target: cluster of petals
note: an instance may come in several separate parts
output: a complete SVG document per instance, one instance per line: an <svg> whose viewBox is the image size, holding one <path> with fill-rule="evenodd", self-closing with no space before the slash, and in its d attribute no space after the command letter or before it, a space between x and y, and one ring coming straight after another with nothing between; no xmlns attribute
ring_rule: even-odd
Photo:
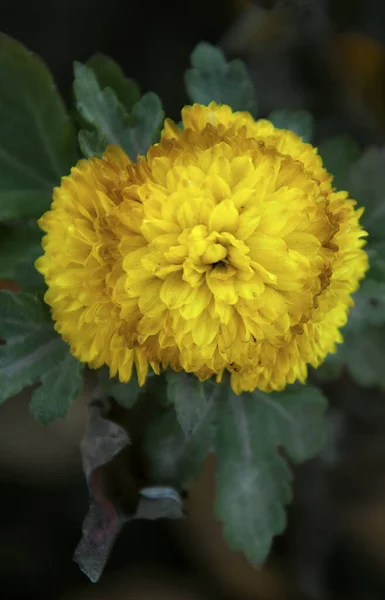
<svg viewBox="0 0 385 600"><path fill-rule="evenodd" d="M234 392L279 390L296 380L305 381L309 364L317 367L342 339L340 328L345 324L354 293L367 268L367 255L363 249L365 233L358 222L362 211L345 191L336 191L317 151L290 131L276 129L268 120L255 121L249 113L233 112L227 105L188 106L182 110L183 128L167 119L159 142L133 164L119 147L110 146L103 157L80 161L55 190L51 209L38 221L46 234L43 239L44 254L36 263L48 286L44 300L50 305L56 329L70 345L72 354L95 369L107 363L111 375L125 382L131 378L134 364L140 384L145 381L149 366L157 373L169 367L195 374L201 380L214 376L219 380L228 370Z"/></svg>

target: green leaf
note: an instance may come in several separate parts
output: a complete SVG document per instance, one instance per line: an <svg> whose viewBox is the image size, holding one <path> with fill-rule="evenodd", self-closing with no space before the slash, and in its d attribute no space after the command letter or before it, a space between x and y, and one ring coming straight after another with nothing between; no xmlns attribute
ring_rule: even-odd
<svg viewBox="0 0 385 600"><path fill-rule="evenodd" d="M311 142L313 129L313 118L307 111L303 110L296 111L282 110L276 110L269 115L269 119L277 128L282 129L290 130L297 134L303 141L308 143Z"/></svg>
<svg viewBox="0 0 385 600"><path fill-rule="evenodd" d="M385 241L369 240L369 245L364 249L368 252L369 262L370 268L367 274L367 278L372 279L376 281L385 281Z"/></svg>
<svg viewBox="0 0 385 600"><path fill-rule="evenodd" d="M124 131L129 127L129 116L113 91L109 88L103 89L100 87L96 76L92 69L80 63L75 62L74 67L75 78L74 81L74 90L76 101L77 110L89 125L95 129L93 136L98 145L98 152L101 148L105 149L108 144L115 144L123 146ZM86 150L82 147L84 134L79 136L82 151ZM93 139L89 136L88 143Z"/></svg>
<svg viewBox="0 0 385 600"><path fill-rule="evenodd" d="M128 409L132 408L138 399L141 392L141 389L137 382L136 376L133 375L131 379L128 383L122 383L116 378L110 378L109 374L109 370L107 367L103 367L98 370L99 380L104 392L106 396L111 397L123 407Z"/></svg>
<svg viewBox="0 0 385 600"><path fill-rule="evenodd" d="M51 76L45 64L18 42L1 33L0 38L0 106L1 110L0 133L0 220L40 216L50 205L54 186L58 185L62 176L67 174L78 159L75 132L64 105L57 92Z"/></svg>
<svg viewBox="0 0 385 600"><path fill-rule="evenodd" d="M341 351L342 353L342 346L338 344L336 353L330 353L326 358L324 362L316 369L312 369L312 373L315 377L318 382L323 383L334 381L340 377L342 373L344 366Z"/></svg>
<svg viewBox="0 0 385 600"><path fill-rule="evenodd" d="M273 537L284 530L286 523L284 507L291 499L291 473L279 449L284 449L293 461L298 462L311 458L322 448L325 432L323 414L326 408L326 401L319 390L310 386L302 386L291 391L267 394L260 392L238 396L230 391L227 398L218 402L218 415L216 457L217 472L216 516L223 523L224 533L232 550L243 551L253 565L262 564L270 549Z"/></svg>
<svg viewBox="0 0 385 600"><path fill-rule="evenodd" d="M361 326L347 326L343 329L344 343L337 346L337 352L328 356L325 362L319 368L315 370L315 376L318 381L323 382L333 381L342 374L344 367L355 382L364 387L372 387L376 386L385 388L385 371L384 367L385 345L385 327L374 326L364 322Z"/></svg>
<svg viewBox="0 0 385 600"><path fill-rule="evenodd" d="M347 369L351 376L360 386L385 386L384 362L385 348L385 272L384 242L376 242L369 250L370 268L368 275L361 283L359 290L353 294L354 306L350 309L347 323L343 329L344 343L337 345L337 353L328 355L325 361L314 373L316 380L323 382L333 381L341 375L343 368Z"/></svg>
<svg viewBox="0 0 385 600"><path fill-rule="evenodd" d="M186 71L185 80L188 94L193 102L207 105L213 101L228 105L235 111L248 111L255 115L257 108L254 86L243 62L238 59L227 62L222 51L214 46L205 42L200 42L191 54L192 68Z"/></svg>
<svg viewBox="0 0 385 600"><path fill-rule="evenodd" d="M384 360L385 352L385 282L367 278L361 284L360 288L353 296L355 306L350 309L348 321L342 331L344 338L344 343L337 345L337 353L328 355L325 361L315 372L315 376L318 381L325 382L332 381L341 375L344 366L355 381L361 386L385 386Z"/></svg>
<svg viewBox="0 0 385 600"><path fill-rule="evenodd" d="M385 371L384 367L385 345L385 327L380 327L368 326L361 332L344 330L344 343L341 349L341 359L348 369L352 377L358 384L369 387L374 386L385 387Z"/></svg>
<svg viewBox="0 0 385 600"><path fill-rule="evenodd" d="M23 262L19 264L15 278L16 283L18 283L22 291L31 292L44 293L47 287L44 278L36 269L33 262Z"/></svg>
<svg viewBox="0 0 385 600"><path fill-rule="evenodd" d="M66 354L63 350L63 357L59 364L55 366L40 377L41 384L33 393L29 407L32 414L36 419L45 424L66 416L72 402L79 394L82 386L81 365L79 361L67 350Z"/></svg>
<svg viewBox="0 0 385 600"><path fill-rule="evenodd" d="M80 130L78 135L79 145L84 156L87 158L94 156L101 157L105 151L108 145L107 139L104 135L99 132L95 131L90 131L82 129Z"/></svg>
<svg viewBox="0 0 385 600"><path fill-rule="evenodd" d="M138 154L143 155L147 152L148 148L155 140L158 134L164 118L161 102L157 95L150 92L145 94L133 107L131 116L126 110L113 90L108 87L102 89L95 74L91 68L79 63L75 63L75 76L74 87L77 109L82 117L93 131L81 131L78 137L84 156L101 155L109 144L115 144L122 147L132 160L136 160Z"/></svg>
<svg viewBox="0 0 385 600"><path fill-rule="evenodd" d="M213 449L215 430L216 402L215 398L216 394L212 393L212 382L205 382L201 385L208 385L209 391L204 393L207 399L205 411L200 413L194 420L194 428L191 427L188 436L184 433L178 422L173 405L159 414L147 428L144 448L149 460L150 470L150 478L153 483L173 486L178 489L187 489L188 485L199 475L204 459Z"/></svg>
<svg viewBox="0 0 385 600"><path fill-rule="evenodd" d="M385 325L385 282L377 281L367 278L362 282L358 291L353 296L355 304L350 310L348 322L344 331L349 330L355 330L359 331L364 330L369 325Z"/></svg>
<svg viewBox="0 0 385 600"><path fill-rule="evenodd" d="M168 382L168 397L171 403L175 405L176 414L180 425L184 433L187 437L193 435L196 427L205 416L210 399L217 393L218 386L212 381L201 382L194 375L183 372L178 372L170 371L167 376Z"/></svg>
<svg viewBox="0 0 385 600"><path fill-rule="evenodd" d="M142 96L140 100L134 105L131 115L133 120L129 133L127 145L127 152L133 161L139 155L145 155L150 145L158 140L160 132L164 119L164 113L161 102L158 96L152 92L148 92Z"/></svg>
<svg viewBox="0 0 385 600"><path fill-rule="evenodd" d="M385 179L385 149L373 148L369 148L354 165L350 172L350 190L351 196L357 200L359 204L365 206L365 211L362 217L361 221L365 229L369 232L371 241L377 240L384 241L385 223L385 205L384 201Z"/></svg>
<svg viewBox="0 0 385 600"><path fill-rule="evenodd" d="M67 345L54 330L49 310L40 296L26 293L11 293L7 291L0 291L0 338L7 343L0 346L0 376L1 380L0 403L26 387L39 381L42 385L33 392L31 406L34 416L45 423L66 415L70 402L79 394L81 383L81 364L70 353Z"/></svg>
<svg viewBox="0 0 385 600"><path fill-rule="evenodd" d="M44 289L44 281L34 268L33 264L37 257L42 254L41 240L42 234L35 221L24 225L16 226L0 225L0 279L9 279L18 282L25 290L30 284L32 279L37 282L36 272L40 285L40 289Z"/></svg>
<svg viewBox="0 0 385 600"><path fill-rule="evenodd" d="M138 86L134 80L126 78L120 66L112 59L98 52L87 61L86 65L93 70L97 78L100 88L104 89L108 87L112 89L127 112L131 111L133 107L140 99L141 94Z"/></svg>
<svg viewBox="0 0 385 600"><path fill-rule="evenodd" d="M360 153L358 144L353 140L347 136L339 136L323 141L318 148L319 153L323 160L325 168L334 176L333 185L336 189L350 191L350 169L352 165L358 158Z"/></svg>

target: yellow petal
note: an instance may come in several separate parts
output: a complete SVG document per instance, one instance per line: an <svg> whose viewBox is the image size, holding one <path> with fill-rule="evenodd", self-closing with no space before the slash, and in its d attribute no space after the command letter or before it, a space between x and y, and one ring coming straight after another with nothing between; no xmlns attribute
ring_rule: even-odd
<svg viewBox="0 0 385 600"><path fill-rule="evenodd" d="M180 308L180 312L183 318L188 320L194 318L198 316L206 309L209 304L212 297L212 293L208 288L206 284L202 284L199 288L195 288L196 292L185 305Z"/></svg>
<svg viewBox="0 0 385 600"><path fill-rule="evenodd" d="M171 139L180 137L181 133L182 133L180 129L174 121L168 118L166 120L165 118L162 134L162 139Z"/></svg>
<svg viewBox="0 0 385 600"><path fill-rule="evenodd" d="M162 157L155 157L152 161L152 171L155 179L163 185L166 185L167 181L167 174L170 169L170 161L168 157Z"/></svg>
<svg viewBox="0 0 385 600"><path fill-rule="evenodd" d="M165 264L163 265L159 265L155 267L154 271L153 271L156 276L162 279L164 279L172 273L180 271L183 269L183 265L179 264Z"/></svg>
<svg viewBox="0 0 385 600"><path fill-rule="evenodd" d="M220 156L214 160L210 166L207 175L210 176L219 176L226 184L226 196L228 196L230 191L229 187L227 182L229 182L231 175L230 163L228 159L224 156Z"/></svg>
<svg viewBox="0 0 385 600"><path fill-rule="evenodd" d="M238 184L242 182L249 177L254 170L254 168L250 157L246 156L240 156L233 159L231 163L231 178L230 180L232 189Z"/></svg>
<svg viewBox="0 0 385 600"><path fill-rule="evenodd" d="M147 315L142 316L137 326L139 334L138 336L138 340L140 344L144 343L149 336L156 335L162 329L165 313L165 311L163 311L155 316L151 316Z"/></svg>
<svg viewBox="0 0 385 600"><path fill-rule="evenodd" d="M237 318L232 318L227 325L222 324L220 330L221 336L221 340L224 346L224 349L228 349L235 340L238 333L237 323Z"/></svg>
<svg viewBox="0 0 385 600"><path fill-rule="evenodd" d="M236 273L236 268L226 262L222 263L220 262L210 268L209 269L212 277L221 280L227 280L234 277Z"/></svg>
<svg viewBox="0 0 385 600"><path fill-rule="evenodd" d="M190 286L194 288L200 286L204 278L206 270L205 266L200 269L195 265L188 258L183 265L183 280L189 283Z"/></svg>
<svg viewBox="0 0 385 600"><path fill-rule="evenodd" d="M163 281L160 292L160 298L169 309L178 308L186 303L191 295L194 293L194 288L192 288L190 284L183 280L180 273L174 273L170 275Z"/></svg>
<svg viewBox="0 0 385 600"><path fill-rule="evenodd" d="M163 285L163 281L156 278L146 281L146 284L141 287L141 293L138 301L139 307L142 313L151 315L154 310L156 311L163 308L160 299L160 291Z"/></svg>
<svg viewBox="0 0 385 600"><path fill-rule="evenodd" d="M182 264L188 253L187 248L186 246L182 245L176 245L178 246L173 246L169 248L169 251L164 254L166 260L171 263L178 264Z"/></svg>
<svg viewBox="0 0 385 600"><path fill-rule="evenodd" d="M215 202L220 202L227 198L231 197L231 190L227 182L219 176L215 175L209 175L206 180L206 186L211 194L211 195Z"/></svg>
<svg viewBox="0 0 385 600"><path fill-rule="evenodd" d="M217 314L219 318L221 323L227 325L232 318L234 318L235 312L235 308L231 305L222 302L215 298L215 314Z"/></svg>
<svg viewBox="0 0 385 600"><path fill-rule="evenodd" d="M251 274L250 258L247 246L241 242L238 242L237 246L230 246L229 249L227 258L231 265L235 267L238 270L247 272Z"/></svg>
<svg viewBox="0 0 385 600"><path fill-rule="evenodd" d="M209 227L210 232L215 231L219 233L224 232L235 233L238 226L239 215L237 210L231 200L227 199L221 202L215 207L210 216Z"/></svg>
<svg viewBox="0 0 385 600"><path fill-rule="evenodd" d="M123 150L120 146L116 145L109 145L105 151L103 157L103 161L113 161L120 169L124 169L127 165L131 163L131 161L127 154Z"/></svg>
<svg viewBox="0 0 385 600"><path fill-rule="evenodd" d="M247 210L240 215L239 220L238 226L237 230L235 234L236 238L240 240L245 240L251 236L255 232L260 222L262 216L255 214L255 211L251 211Z"/></svg>
<svg viewBox="0 0 385 600"><path fill-rule="evenodd" d="M242 281L237 279L235 282L235 289L238 295L243 298L252 300L260 295L264 290L265 286L261 279L257 274L253 278L248 281Z"/></svg>
<svg viewBox="0 0 385 600"><path fill-rule="evenodd" d="M292 250L294 250L302 254L308 258L312 258L316 255L319 250L321 246L320 242L315 236L305 232L293 232L285 236L285 241L288 247Z"/></svg>
<svg viewBox="0 0 385 600"><path fill-rule="evenodd" d="M139 386L143 386L145 382L147 376L148 370L148 362L145 355L144 350L140 349L135 350L134 360L136 368Z"/></svg>
<svg viewBox="0 0 385 600"><path fill-rule="evenodd" d="M219 321L210 317L207 312L203 312L200 317L196 318L195 326L192 331L193 340L196 345L201 346L205 346L211 343L214 339L218 332L219 326Z"/></svg>
<svg viewBox="0 0 385 600"><path fill-rule="evenodd" d="M177 212L177 219L180 226L183 229L193 228L199 221L199 208L196 202L192 198L192 201L188 200L182 203Z"/></svg>
<svg viewBox="0 0 385 600"><path fill-rule="evenodd" d="M212 272L206 272L206 280L208 287L214 296L219 300L226 303L231 304L237 304L238 296L235 290L233 278L225 279L218 279L217 277L213 276Z"/></svg>
<svg viewBox="0 0 385 600"><path fill-rule="evenodd" d="M113 359L110 364L110 377L114 377L118 371L119 380L123 383L127 382L131 379L134 360L134 350L126 349L124 353L116 351L113 356Z"/></svg>
<svg viewBox="0 0 385 600"><path fill-rule="evenodd" d="M266 269L260 264L256 261L251 261L251 266L253 270L257 273L263 282L268 283L276 283L277 281L277 276ZM239 276L241 274L238 274L238 278Z"/></svg>
<svg viewBox="0 0 385 600"><path fill-rule="evenodd" d="M177 223L172 222L160 219L155 219L149 220L149 219L143 221L141 228L141 232L148 241L151 241L158 236L163 234L174 233L180 233L180 228Z"/></svg>
<svg viewBox="0 0 385 600"><path fill-rule="evenodd" d="M225 258L227 254L227 249L220 244L210 244L203 253L202 258L202 262L205 264L213 264L221 261Z"/></svg>

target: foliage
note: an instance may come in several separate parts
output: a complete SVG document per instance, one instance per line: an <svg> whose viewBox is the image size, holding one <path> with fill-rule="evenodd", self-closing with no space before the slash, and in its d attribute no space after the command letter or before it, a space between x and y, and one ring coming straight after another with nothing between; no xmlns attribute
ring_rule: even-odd
<svg viewBox="0 0 385 600"><path fill-rule="evenodd" d="M0 133L0 221L30 217L39 217L50 205L53 187L59 183L62 176L68 174L70 169L76 162L78 157L76 145L75 131L50 74L44 63L16 41L3 34L0 37L0 104L1 108Z"/></svg>
<svg viewBox="0 0 385 600"><path fill-rule="evenodd" d="M301 462L314 456L322 447L324 430L323 413L326 407L326 400L316 388L303 386L296 390L274 394L257 392L239 397L230 392L226 402L220 402L216 439L217 473L216 514L223 523L225 535L231 547L244 553L253 564L261 564L269 552L273 536L282 532L286 524L284 507L291 499L291 473L287 463L279 452L282 448L294 462Z"/></svg>
<svg viewBox="0 0 385 600"><path fill-rule="evenodd" d="M141 391L135 376L126 384L122 384L115 378L110 378L108 367L102 367L98 373L101 386L103 391L106 396L112 398L124 408L131 409L138 399Z"/></svg>
<svg viewBox="0 0 385 600"><path fill-rule="evenodd" d="M273 112L269 115L269 119L277 128L291 130L299 136L305 142L311 142L312 137L313 121L312 116L306 111L296 111L278 110Z"/></svg>
<svg viewBox="0 0 385 600"><path fill-rule="evenodd" d="M182 391L174 376L169 377L167 390L169 398L179 406L175 409L173 404L160 413L149 426L146 433L145 446L146 453L150 460L150 478L155 483L165 485L172 485L181 489L185 490L200 472L204 459L213 449L215 428L217 391L211 381L201 383L193 376L185 374L185 381L190 380L187 385L190 394L200 402L200 409L193 411L189 405L189 395L178 394L177 386Z"/></svg>
<svg viewBox="0 0 385 600"><path fill-rule="evenodd" d="M0 294L0 338L6 342L0 346L0 373L2 384L0 392L0 403L28 386L40 381L40 386L33 391L30 407L32 414L44 424L65 416L71 403L79 393L82 386L81 365L70 353L67 345L54 330L48 308L44 303L40 295L34 295L26 293L13 293L2 290Z"/></svg>
<svg viewBox="0 0 385 600"><path fill-rule="evenodd" d="M135 84L123 79L123 75L118 72L108 83L115 82L119 75L119 95L110 87L103 87L107 80L101 76L101 63L100 58L96 66L97 72L90 66L75 63L74 91L77 110L89 127L79 132L79 142L83 153L87 158L94 155L100 156L109 144L120 145L126 152L132 160L136 160L138 154L145 154L150 144L154 142L162 124L164 116L160 100L155 93L147 93L131 106L132 101L137 97L138 91ZM122 93L122 86L125 91L125 104L121 103ZM130 105L130 113L126 107ZM95 59L90 63L95 65Z"/></svg>
<svg viewBox="0 0 385 600"><path fill-rule="evenodd" d="M191 374L168 372L164 378L154 378L142 389L133 378L127 385L109 377L107 369L98 369L98 394L116 401L131 416L146 415L143 431L135 435L136 452L146 459L148 486L138 494L142 497L131 518L181 515L179 492L186 491L200 472L208 454L216 454L216 517L222 522L224 533L232 549L242 551L254 565L264 562L274 537L285 529L285 507L292 498L292 465L313 458L323 445L326 400L319 388L309 385L290 386L285 392L234 395L226 379L220 385L211 380L201 382ZM0 221L0 278L18 282L23 292L0 291L0 369L1 381L0 402L12 397L25 387L38 384L33 391L29 410L44 424L64 416L82 387L82 366L71 354L68 346L55 331L49 311L43 300L45 284L32 266L41 251L41 233L35 221L49 206L53 188L79 159L75 129L45 65L20 44L4 35L0 36ZM343 333L346 340L314 375L319 384L338 378L346 369L360 386L385 386L385 205L382 198L385 187L385 150L372 147L361 154L357 144L345 136L322 141L318 149L328 170L333 173L336 188L345 189L365 207L363 222L369 233L368 251L371 271L355 295L355 303ZM159 97L151 92L142 95L136 83L126 78L119 66L111 59L97 53L85 64L75 63L74 91L79 144L85 157L100 156L109 144L120 144L132 160L146 152L150 144L157 140L165 117ZM229 104L234 110L246 110L256 115L257 107L254 86L241 60L227 62L221 50L203 42L194 49L185 79L190 101L206 104L212 101ZM269 117L277 127L291 129L309 143L312 137L313 119L306 111L274 111ZM104 451L102 465L119 453L115 448L109 455L99 428L94 429L89 449L99 442ZM121 524L127 519L116 505L111 513ZM107 557L104 553L96 571L89 577L98 578ZM125 447L130 441L121 427ZM107 421L99 416L99 427Z"/></svg>
<svg viewBox="0 0 385 600"><path fill-rule="evenodd" d="M284 393L271 394L259 392L237 396L231 391L227 383L219 386L210 381L201 383L188 374L180 381L176 373L169 377L168 387L169 395L176 404L175 411L170 407L153 421L147 432L146 450L152 467L151 478L154 483L186 489L200 471L205 457L211 452L216 453L216 515L224 523L224 532L231 546L235 549L243 551L254 564L261 564L270 549L273 536L283 531L285 523L284 507L291 499L291 474L289 466L278 450L284 449L292 461L300 462L314 456L322 447L324 430L323 416L326 406L326 400L318 389L311 386L296 386ZM191 408L191 399L201 400L200 409L193 414ZM186 431L186 416L188 412L188 427Z"/></svg>
<svg viewBox="0 0 385 600"><path fill-rule="evenodd" d="M190 98L193 102L207 105L213 101L231 106L234 111L248 111L255 114L257 108L253 84L242 61L236 59L228 63L222 51L205 42L200 42L191 55L192 68L187 70L185 78L187 90Z"/></svg>
<svg viewBox="0 0 385 600"><path fill-rule="evenodd" d="M97 78L98 83L101 89L109 88L113 90L119 101L129 114L132 110L133 106L140 100L141 95L140 90L137 84L134 80L126 78L120 66L113 59L99 53L94 55L87 61L86 66L93 70Z"/></svg>
<svg viewBox="0 0 385 600"><path fill-rule="evenodd" d="M385 386L385 376L383 367L385 323L384 297L385 287L384 237L385 233L385 205L383 199L383 193L385 181L385 153L383 149L370 148L358 156L358 146L346 136L328 140L320 146L319 151L326 165L334 175L337 184L348 190L350 194L365 210L362 218L363 224L369 234L367 246L370 267L367 277L354 296L355 305L351 308L348 322L343 330L344 342L335 355L330 355L322 366L314 374L320 381L333 381L346 369L357 383L364 386Z"/></svg>
<svg viewBox="0 0 385 600"><path fill-rule="evenodd" d="M41 253L41 242L42 232L34 221L17 226L8 224L0 224L0 279L7 279L15 281L21 285L24 290L37 289L44 289L44 281L40 274L32 267L35 260Z"/></svg>

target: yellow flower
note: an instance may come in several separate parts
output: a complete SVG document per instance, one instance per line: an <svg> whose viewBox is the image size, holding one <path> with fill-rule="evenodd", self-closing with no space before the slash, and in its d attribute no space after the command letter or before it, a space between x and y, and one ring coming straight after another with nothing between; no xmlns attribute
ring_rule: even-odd
<svg viewBox="0 0 385 600"><path fill-rule="evenodd" d="M55 191L53 205L39 222L44 232L44 254L37 262L37 268L45 277L49 289L44 298L51 307L56 329L70 345L74 356L96 368L106 363L122 382L129 380L135 363L140 383L145 381L149 362L156 373L165 367L195 373L201 380L216 375L219 382L225 370L231 372L231 384L236 393L257 388L268 391L283 389L287 383L306 380L308 363L317 367L342 339L339 329L345 324L352 296L367 268L367 256L363 249L365 235L358 222L363 209L357 210L346 192L336 192L316 150L291 132L277 129L267 120L254 121L248 113L233 113L230 108L212 103L207 107L196 105L183 109L183 132L171 121L166 121L160 143L151 147L146 157L139 157L134 165L118 147L110 147L102 159L81 160Z"/></svg>

